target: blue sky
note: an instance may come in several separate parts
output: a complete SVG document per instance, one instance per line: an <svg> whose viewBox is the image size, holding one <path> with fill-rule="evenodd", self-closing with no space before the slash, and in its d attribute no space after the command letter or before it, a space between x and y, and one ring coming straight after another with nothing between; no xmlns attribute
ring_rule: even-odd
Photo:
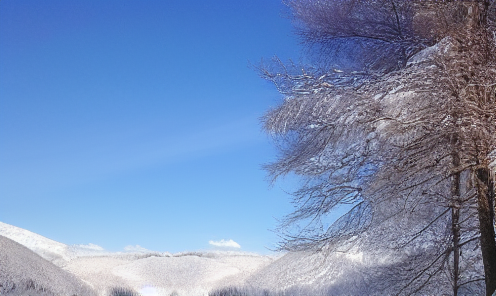
<svg viewBox="0 0 496 296"><path fill-rule="evenodd" d="M264 253L279 240L269 229L274 229L277 223L275 219L290 211L289 197L282 189L289 190L289 182L270 187L261 168L262 164L274 159L275 152L269 138L261 132L259 118L281 98L274 87L261 79L251 65L276 55L285 60L300 57L300 47L280 0L149 1L119 0L56 1L4 0L0 2L0 221L18 226L67 244L97 244L110 251L122 250L127 245L138 245L152 250L173 252L210 249L209 241L234 240L245 251Z"/></svg>

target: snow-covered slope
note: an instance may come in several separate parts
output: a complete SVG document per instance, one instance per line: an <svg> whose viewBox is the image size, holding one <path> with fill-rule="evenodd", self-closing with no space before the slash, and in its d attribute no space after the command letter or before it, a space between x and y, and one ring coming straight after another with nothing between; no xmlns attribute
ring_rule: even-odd
<svg viewBox="0 0 496 296"><path fill-rule="evenodd" d="M65 295L90 296L96 296L96 293L87 285L70 273L61 269L24 246L4 236L0 236L0 295L10 296L19 295L42 295L46 296Z"/></svg>
<svg viewBox="0 0 496 296"><path fill-rule="evenodd" d="M269 265L261 269L256 272L246 280L245 286L250 287L255 287L272 291L279 291L295 289L318 292L325 291L331 287L333 288L333 295L349 295L349 293L357 292L361 290L362 280L356 272L362 269L370 263L368 258L361 252L356 249L346 253L338 252L329 253L317 252L291 252L286 254Z"/></svg>
<svg viewBox="0 0 496 296"><path fill-rule="evenodd" d="M203 253L181 254L161 257L157 256L151 256L146 258L136 259L119 255L99 257L80 257L69 262L66 269L93 285L98 291L105 291L115 285L129 287L143 295L162 295L167 296L175 292L182 296L194 296L207 295L209 291L215 288L227 286L241 286L245 279L261 268L265 267L273 261L272 257L250 254L232 253L226 252L210 253Z"/></svg>
<svg viewBox="0 0 496 296"><path fill-rule="evenodd" d="M8 238L28 248L38 254L45 259L54 263L58 264L62 263L61 260L66 261L70 260L71 256L67 245L60 243L24 229L15 226L0 222L0 235Z"/></svg>

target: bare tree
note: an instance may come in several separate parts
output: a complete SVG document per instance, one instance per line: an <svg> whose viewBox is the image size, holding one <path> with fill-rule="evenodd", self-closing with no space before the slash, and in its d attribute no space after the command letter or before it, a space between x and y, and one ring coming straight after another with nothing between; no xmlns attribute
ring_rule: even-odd
<svg viewBox="0 0 496 296"><path fill-rule="evenodd" d="M378 229L395 227L393 248L411 248L409 261L415 259L415 269L400 263L396 269L408 271L398 286L397 293L415 294L428 286L434 278L447 273L455 294L478 281L484 281L488 296L496 289L496 247L494 229L494 163L496 155L496 67L494 1L327 1L291 0L286 3L291 7L305 41L320 46L320 53L326 56L318 67L285 66L278 61L272 70L269 66L262 67L262 75L276 85L285 98L282 104L267 113L264 122L266 131L273 136L281 151L279 159L266 167L273 178L292 173L302 176L304 180L302 187L294 193L295 212L287 216L281 225L286 228L304 221L303 227L287 235L280 248L287 249L327 248ZM359 46L357 61L347 69L332 69L350 43ZM351 211L327 229L323 221L328 214L343 203L355 205ZM477 254L481 254L484 270L484 278L478 278ZM420 247L430 241L437 243L427 249ZM479 247L481 253L461 252Z"/></svg>

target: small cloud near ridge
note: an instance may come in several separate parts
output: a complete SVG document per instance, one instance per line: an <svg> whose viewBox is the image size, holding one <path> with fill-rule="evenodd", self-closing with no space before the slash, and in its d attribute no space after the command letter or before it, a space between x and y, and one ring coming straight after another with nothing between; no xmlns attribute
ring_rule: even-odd
<svg viewBox="0 0 496 296"><path fill-rule="evenodd" d="M79 248L82 249L96 251L104 251L104 248L100 246L95 244L90 243L85 245L83 244L74 245L74 246Z"/></svg>
<svg viewBox="0 0 496 296"><path fill-rule="evenodd" d="M237 243L231 239L229 240L225 240L223 239L219 241L209 241L209 244L213 246L219 247L230 248L236 248L238 249L242 247Z"/></svg>
<svg viewBox="0 0 496 296"><path fill-rule="evenodd" d="M152 251L138 245L132 246L134 245L129 245L123 248L127 252L141 252L145 253L148 252L152 252Z"/></svg>

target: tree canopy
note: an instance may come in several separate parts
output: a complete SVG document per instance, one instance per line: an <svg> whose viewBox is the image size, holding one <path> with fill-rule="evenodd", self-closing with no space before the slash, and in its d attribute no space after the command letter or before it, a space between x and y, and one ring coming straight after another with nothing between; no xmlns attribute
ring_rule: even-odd
<svg viewBox="0 0 496 296"><path fill-rule="evenodd" d="M334 250L359 239L363 245L379 245L404 255L406 260L387 266L387 270L395 270L394 286L390 281L384 289L396 294L415 294L432 288L433 283L451 286L453 294L485 285L486 294L491 295L496 288L496 245L494 235L496 143L496 1L408 1L404 0L338 1L287 0L302 39L319 55L312 65L285 64L279 61L261 67L262 76L275 84L284 97L283 102L267 113L263 120L265 131L273 137L280 153L278 159L265 167L273 179L292 173L302 177L303 184L294 194L295 211L284 218L281 225L286 237L280 248L288 250ZM343 204L351 205L351 210L329 227L325 222L326 217Z"/></svg>

